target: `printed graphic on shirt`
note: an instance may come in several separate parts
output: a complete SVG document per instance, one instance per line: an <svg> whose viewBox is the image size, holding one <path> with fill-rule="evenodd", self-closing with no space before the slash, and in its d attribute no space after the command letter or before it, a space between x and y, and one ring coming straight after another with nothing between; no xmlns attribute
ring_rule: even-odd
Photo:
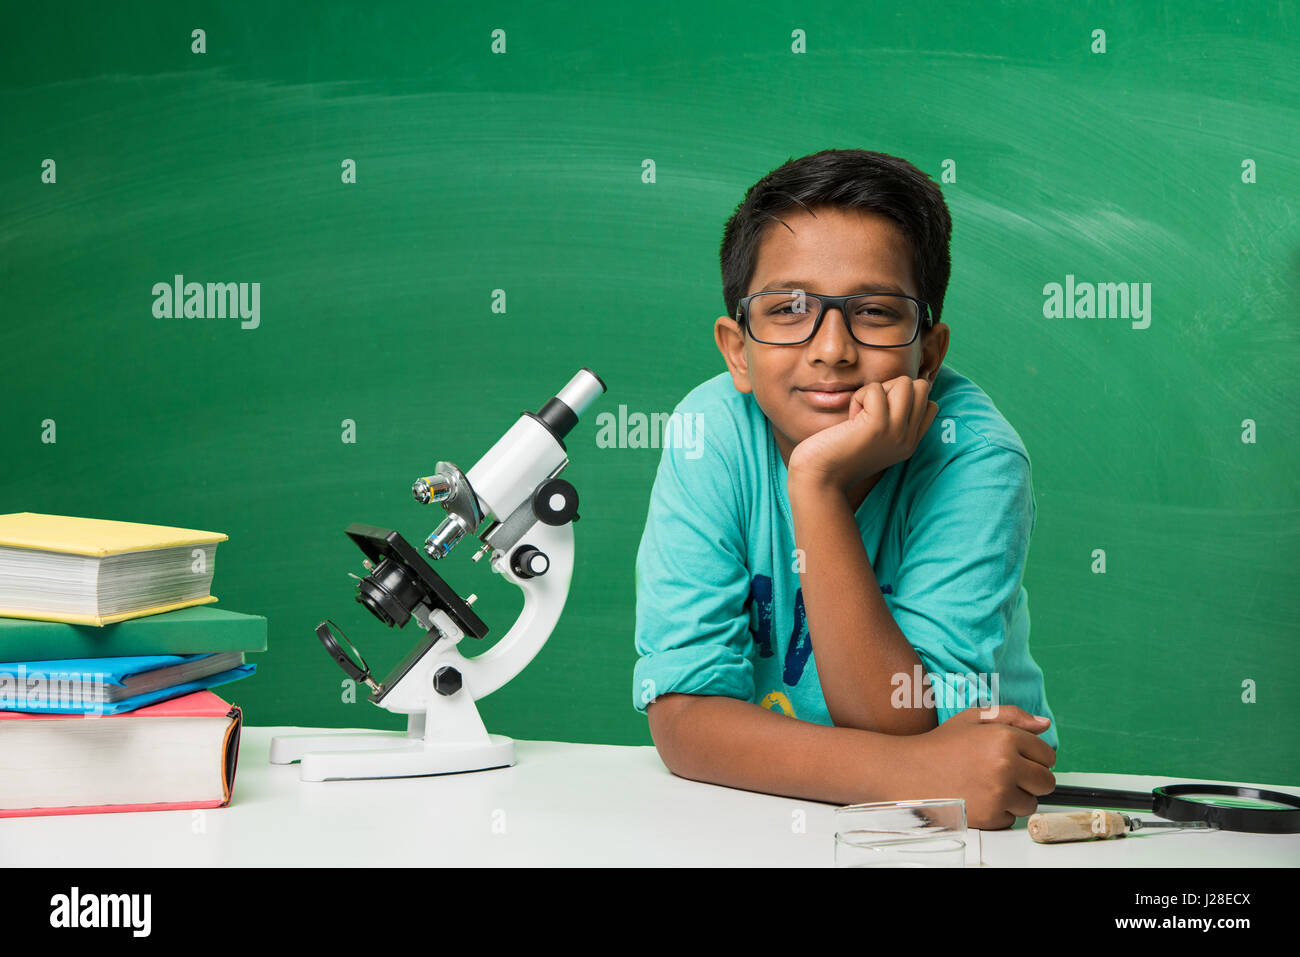
<svg viewBox="0 0 1300 957"><path fill-rule="evenodd" d="M772 639L774 634L773 609L773 583L770 576L755 574L752 579L747 605L753 604L752 627L753 639L761 657L766 658L774 654ZM808 633L801 588L795 594L795 605L792 624L784 662L783 681L788 688L798 685L813 647Z"/></svg>
<svg viewBox="0 0 1300 957"><path fill-rule="evenodd" d="M771 657L774 653L771 645L772 625L773 593L772 578L759 574L752 579L746 607L753 606L756 623L750 628L761 658Z"/></svg>
<svg viewBox="0 0 1300 957"><path fill-rule="evenodd" d="M770 576L757 574L752 577L746 608L752 607L751 628L754 642L761 658L772 657L775 652L773 646L773 582ZM808 631L802 589L796 590L792 625L784 662L783 683L788 687L794 687L799 683L812 650L811 638ZM763 706L768 707L778 699L784 703L783 710L793 717L793 709L783 693L772 691L763 700ZM893 594L892 585L886 584L880 587L883 594Z"/></svg>
<svg viewBox="0 0 1300 957"><path fill-rule="evenodd" d="M760 702L760 706L769 710L775 710L778 708L786 715L792 717L796 717L793 707L787 696L783 693L779 691L772 691L765 696Z"/></svg>

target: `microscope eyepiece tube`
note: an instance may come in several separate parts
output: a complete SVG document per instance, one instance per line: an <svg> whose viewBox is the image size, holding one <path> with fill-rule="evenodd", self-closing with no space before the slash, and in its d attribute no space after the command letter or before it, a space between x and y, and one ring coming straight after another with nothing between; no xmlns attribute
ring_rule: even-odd
<svg viewBox="0 0 1300 957"><path fill-rule="evenodd" d="M531 495L540 483L553 476L567 461L563 439L577 423L579 417L606 389L604 382L588 369L582 368L557 395L548 400L537 414L526 410L515 424L465 475L485 515L502 521Z"/></svg>
<svg viewBox="0 0 1300 957"><path fill-rule="evenodd" d="M605 384L597 375L584 367L565 386L559 393L544 404L536 416L551 432L558 439L562 440L573 428L582 414L606 389Z"/></svg>
<svg viewBox="0 0 1300 957"><path fill-rule="evenodd" d="M591 403L607 390L605 384L593 371L583 367L555 397L562 402L573 412L576 417L581 417Z"/></svg>

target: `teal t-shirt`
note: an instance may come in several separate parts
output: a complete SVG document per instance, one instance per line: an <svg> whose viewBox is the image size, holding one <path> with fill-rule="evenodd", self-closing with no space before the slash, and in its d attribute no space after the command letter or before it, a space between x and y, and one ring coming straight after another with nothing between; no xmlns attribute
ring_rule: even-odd
<svg viewBox="0 0 1300 957"><path fill-rule="evenodd" d="M769 423L752 395L738 392L725 371L697 386L680 402L664 430L663 448L636 561L634 707L643 712L655 696L672 692L735 697L812 722L831 725L806 624L786 482L787 474ZM930 393L940 410L911 457L887 469L855 513L865 549L888 608L928 674L940 723L969 707L995 700L1053 720L1041 737L1054 749L1058 744L1054 717L1047 703L1042 672L1030 654L1028 596L1022 582L1036 512L1028 455L1017 433L978 386L948 366L941 366ZM893 688L898 699L912 704L925 690L909 676Z"/></svg>

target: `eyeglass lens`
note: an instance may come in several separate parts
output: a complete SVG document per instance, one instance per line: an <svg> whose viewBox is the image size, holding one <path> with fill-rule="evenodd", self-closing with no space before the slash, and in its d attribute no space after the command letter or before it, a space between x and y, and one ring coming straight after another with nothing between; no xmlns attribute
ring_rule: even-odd
<svg viewBox="0 0 1300 957"><path fill-rule="evenodd" d="M797 291L760 293L750 300L746 315L752 336L759 341L776 344L794 344L808 339L821 308L821 299ZM849 300L845 307L853 337L863 344L885 346L906 344L914 338L919 318L917 302L906 297L889 294L870 294Z"/></svg>

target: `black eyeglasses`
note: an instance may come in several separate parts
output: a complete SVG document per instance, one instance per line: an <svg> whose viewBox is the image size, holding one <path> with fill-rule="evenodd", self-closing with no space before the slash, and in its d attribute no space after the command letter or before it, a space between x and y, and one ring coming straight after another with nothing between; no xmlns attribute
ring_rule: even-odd
<svg viewBox="0 0 1300 957"><path fill-rule="evenodd" d="M736 320L745 326L753 340L766 344L787 345L803 344L816 336L827 308L839 309L852 338L860 345L883 348L899 348L913 343L922 328L927 330L934 325L929 303L909 296L890 293L872 293L844 296L808 295L801 290L759 292L745 297L739 301Z"/></svg>

